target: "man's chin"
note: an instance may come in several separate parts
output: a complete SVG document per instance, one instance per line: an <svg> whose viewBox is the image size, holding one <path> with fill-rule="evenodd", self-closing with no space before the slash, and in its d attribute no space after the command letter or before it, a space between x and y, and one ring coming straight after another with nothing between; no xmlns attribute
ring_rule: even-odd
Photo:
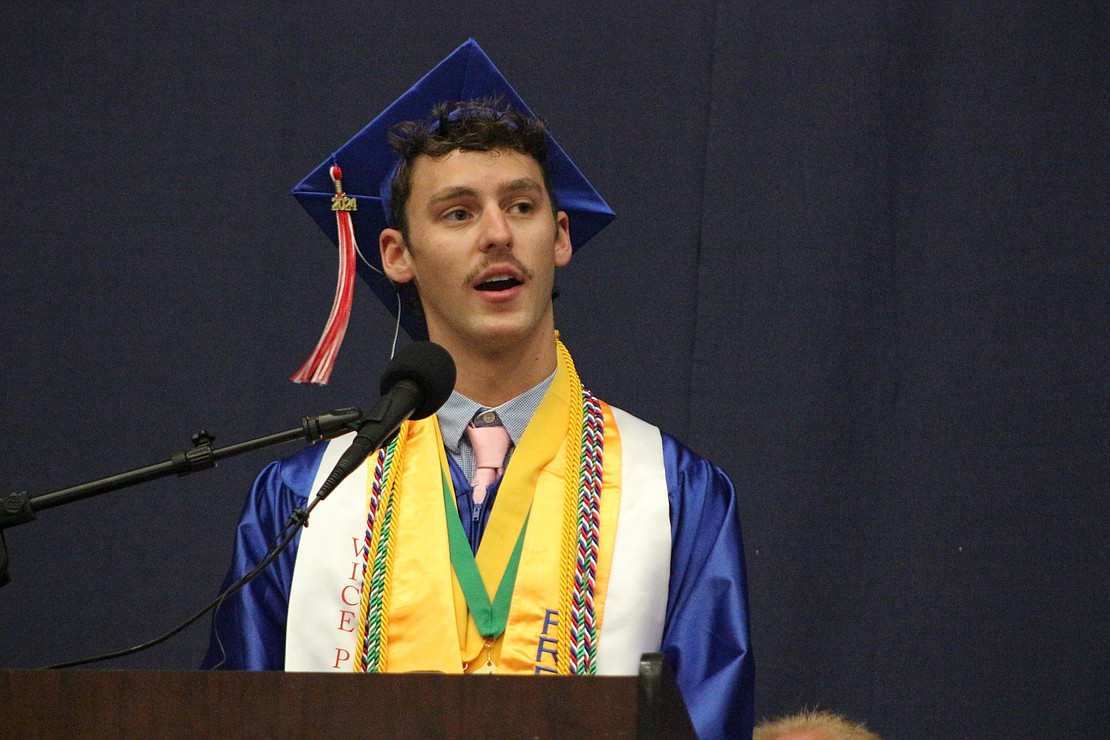
<svg viewBox="0 0 1110 740"><path fill-rule="evenodd" d="M467 314L461 311L453 316L445 314L439 317L428 316L429 337L434 341L452 346L465 346L500 351L517 346L527 346L540 336L549 334L545 327L553 324L552 320L524 306L518 306L511 309L507 307Z"/></svg>
<svg viewBox="0 0 1110 740"><path fill-rule="evenodd" d="M475 344L490 351L502 352L528 346L538 335L542 330L535 323L519 316L502 315L487 318L479 323L471 333Z"/></svg>

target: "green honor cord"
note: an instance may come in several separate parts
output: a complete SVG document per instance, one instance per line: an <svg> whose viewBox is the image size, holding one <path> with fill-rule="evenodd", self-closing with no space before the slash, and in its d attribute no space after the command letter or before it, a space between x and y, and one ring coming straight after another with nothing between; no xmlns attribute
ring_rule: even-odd
<svg viewBox="0 0 1110 740"><path fill-rule="evenodd" d="M466 603L482 638L496 638L505 631L528 519L526 518L497 590L495 597L491 603L473 553L462 526L446 474L441 472L447 522L450 556L453 568L462 590Z"/></svg>

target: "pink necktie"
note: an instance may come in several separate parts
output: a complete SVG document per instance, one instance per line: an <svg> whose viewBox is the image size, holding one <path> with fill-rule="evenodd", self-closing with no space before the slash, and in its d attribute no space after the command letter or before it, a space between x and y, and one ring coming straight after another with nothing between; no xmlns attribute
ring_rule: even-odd
<svg viewBox="0 0 1110 740"><path fill-rule="evenodd" d="M502 424L477 427L472 424L466 427L465 431L474 452L477 468L473 484L472 500L478 504L483 503L489 486L496 480L501 473L505 457L511 443L510 435Z"/></svg>

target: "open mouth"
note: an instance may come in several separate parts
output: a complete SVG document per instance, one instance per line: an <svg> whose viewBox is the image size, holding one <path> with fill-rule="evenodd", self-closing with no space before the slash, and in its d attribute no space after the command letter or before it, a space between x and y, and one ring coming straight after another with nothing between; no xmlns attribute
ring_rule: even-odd
<svg viewBox="0 0 1110 740"><path fill-rule="evenodd" d="M498 275L490 278L482 282L475 286L476 290L494 292L507 290L522 284L522 281L510 275Z"/></svg>

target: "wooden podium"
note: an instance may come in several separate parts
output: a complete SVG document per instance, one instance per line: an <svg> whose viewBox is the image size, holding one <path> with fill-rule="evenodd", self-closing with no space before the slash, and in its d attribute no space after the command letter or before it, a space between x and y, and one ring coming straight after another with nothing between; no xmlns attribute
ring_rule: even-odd
<svg viewBox="0 0 1110 740"><path fill-rule="evenodd" d="M268 672L136 671L128 670L0 671L0 738L38 738L289 738L365 737L692 738L696 737L670 670L660 654L643 655L639 677L453 676L432 673L371 675Z"/></svg>

